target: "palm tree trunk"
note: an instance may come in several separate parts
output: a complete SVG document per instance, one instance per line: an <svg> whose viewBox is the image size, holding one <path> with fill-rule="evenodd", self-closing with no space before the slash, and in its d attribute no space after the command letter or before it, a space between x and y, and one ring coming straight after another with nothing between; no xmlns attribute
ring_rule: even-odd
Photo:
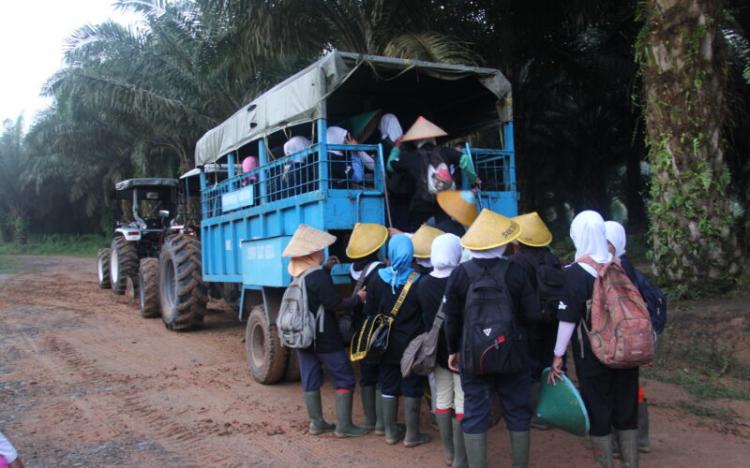
<svg viewBox="0 0 750 468"><path fill-rule="evenodd" d="M644 83L646 128L651 168L651 198L648 209L653 258L652 264L656 274L685 293L730 286L740 272L739 253L726 191L730 178L724 158L724 140L722 134L727 113L726 107L727 62L719 26L722 10L722 0L646 0L645 5L645 24L636 46Z"/></svg>

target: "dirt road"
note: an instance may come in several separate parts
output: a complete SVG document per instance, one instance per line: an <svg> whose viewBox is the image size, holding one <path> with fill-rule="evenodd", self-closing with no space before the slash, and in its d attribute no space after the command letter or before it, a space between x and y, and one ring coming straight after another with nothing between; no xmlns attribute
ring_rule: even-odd
<svg viewBox="0 0 750 468"><path fill-rule="evenodd" d="M264 386L253 382L246 371L243 344L243 325L220 313L209 316L203 330L186 333L167 332L160 320L141 319L134 304L96 286L94 260L46 257L25 257L26 270L19 274L0 276L0 429L15 441L28 467L89 466L322 466L443 467L437 434L432 430L433 443L412 449L386 446L382 438L371 435L359 439L339 440L332 436L314 437L306 434L306 416L298 383ZM646 383L651 396L653 452L642 457L642 467L748 466L749 440L720 432L716 427L673 408L675 399L688 398L667 385ZM588 441L557 431L532 433L532 461L534 466L591 466ZM502 423L489 434L491 466L509 466L509 444ZM333 392L327 387L323 400L327 417L333 418Z"/></svg>

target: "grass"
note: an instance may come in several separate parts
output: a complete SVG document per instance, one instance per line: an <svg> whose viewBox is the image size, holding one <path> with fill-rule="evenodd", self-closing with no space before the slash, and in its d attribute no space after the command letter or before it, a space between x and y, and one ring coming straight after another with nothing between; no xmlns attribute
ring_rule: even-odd
<svg viewBox="0 0 750 468"><path fill-rule="evenodd" d="M25 244L21 244L16 242L6 242L0 243L0 256L19 255L51 255L85 257L91 257L95 256L98 249L109 246L109 239L103 236L95 235L80 235L82 236L51 234L53 235L31 236Z"/></svg>
<svg viewBox="0 0 750 468"><path fill-rule="evenodd" d="M12 256L0 255L0 274L8 274L17 272L19 270L21 263L18 259Z"/></svg>
<svg viewBox="0 0 750 468"><path fill-rule="evenodd" d="M702 400L730 399L750 401L750 389L746 380L721 377L711 372L706 372L706 369L693 369L692 371L680 370L669 371L664 369L650 368L643 368L643 373L645 377L677 385L683 388L691 395Z"/></svg>
<svg viewBox="0 0 750 468"><path fill-rule="evenodd" d="M684 401L678 404L679 408L689 412L695 416L714 419L725 422L734 422L738 416L737 412L729 408L712 408L690 402Z"/></svg>

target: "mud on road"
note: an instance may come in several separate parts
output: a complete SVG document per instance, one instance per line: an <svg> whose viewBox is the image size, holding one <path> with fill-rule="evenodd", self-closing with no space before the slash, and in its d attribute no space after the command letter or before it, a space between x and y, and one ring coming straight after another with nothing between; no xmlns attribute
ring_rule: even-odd
<svg viewBox="0 0 750 468"><path fill-rule="evenodd" d="M423 417L423 429L433 435L433 443L412 449L386 445L382 438L370 435L357 439L339 440L331 435L316 437L306 434L307 421L298 383L266 386L253 382L246 369L243 341L244 327L227 313L217 312L209 316L203 329L186 333L169 333L158 319L141 319L134 302L97 287L94 259L24 257L24 272L0 277L0 429L12 438L28 467L91 466L290 466L443 467L438 437ZM686 397L668 386L647 381L646 388L652 399L652 453L642 457L642 467L745 466L750 449L747 439L724 433L696 418L677 409L673 399ZM531 458L533 466L591 466L588 441L557 431L533 432ZM509 441L502 423L489 433L491 466L509 466ZM323 395L326 418L333 419L333 391L327 386ZM359 405L355 404L355 421L362 421Z"/></svg>

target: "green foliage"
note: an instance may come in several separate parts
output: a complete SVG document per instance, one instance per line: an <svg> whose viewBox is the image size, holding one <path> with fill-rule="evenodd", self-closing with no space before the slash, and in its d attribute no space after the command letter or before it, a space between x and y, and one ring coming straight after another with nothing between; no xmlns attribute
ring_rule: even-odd
<svg viewBox="0 0 750 468"><path fill-rule="evenodd" d="M31 236L26 243L10 242L0 243L0 256L17 255L41 255L64 256L87 257L95 257L98 249L109 246L109 237L90 234L77 236L69 235L52 234L52 235Z"/></svg>

